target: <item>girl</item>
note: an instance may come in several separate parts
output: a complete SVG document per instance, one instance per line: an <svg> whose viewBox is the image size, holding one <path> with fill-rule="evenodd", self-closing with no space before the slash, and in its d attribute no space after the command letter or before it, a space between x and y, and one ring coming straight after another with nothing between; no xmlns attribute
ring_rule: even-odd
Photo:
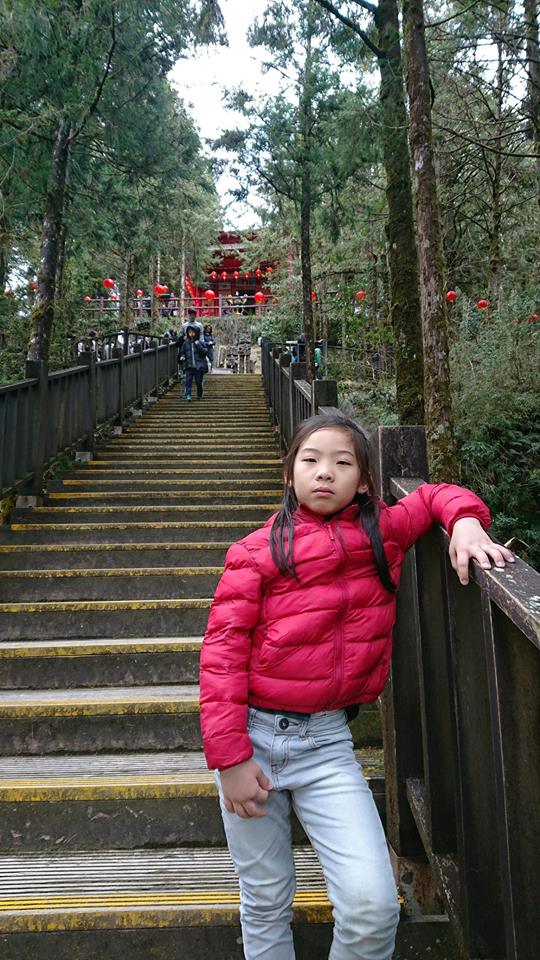
<svg viewBox="0 0 540 960"><path fill-rule="evenodd" d="M489 524L489 510L474 493L451 484L425 484L390 508L375 497L366 436L354 422L336 414L314 417L299 425L284 463L284 494L281 510L262 527L231 547L213 604L201 655L201 719L208 767L216 769L227 842L240 880L243 941L246 960L295 960L290 923L295 886L289 818L293 807L322 864L335 921L330 960L391 960L399 908L383 831L370 790L355 759L345 709L378 698L389 673L396 590L405 551L437 521L451 533L450 556L462 584L468 583L468 561L473 557L484 567L513 560L511 552L491 541L484 530Z"/></svg>
<svg viewBox="0 0 540 960"><path fill-rule="evenodd" d="M204 327L203 337L204 335L204 341L207 347L208 355L208 366L209 372L211 372L213 363L214 356L214 352L215 340L213 334L212 326L210 324L206 324Z"/></svg>

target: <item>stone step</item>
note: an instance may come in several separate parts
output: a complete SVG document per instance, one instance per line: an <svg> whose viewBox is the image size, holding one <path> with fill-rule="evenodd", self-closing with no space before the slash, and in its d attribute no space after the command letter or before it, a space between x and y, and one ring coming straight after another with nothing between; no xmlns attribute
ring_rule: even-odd
<svg viewBox="0 0 540 960"><path fill-rule="evenodd" d="M180 467L191 470L195 473L202 469L230 468L230 460L234 458L233 463L238 469L264 468L268 469L272 468L279 473L282 466L282 460L276 455L272 457L268 455L253 455L249 457L244 454L240 459L236 453L230 453L228 459L221 453L213 456L207 455L195 458L192 453L189 457L179 452L175 455L169 454L166 448L162 452L148 453L131 453L110 454L100 453L99 457L89 461L85 469L112 469L117 468L119 464L135 468L141 464L147 468Z"/></svg>
<svg viewBox="0 0 540 960"><path fill-rule="evenodd" d="M132 490L119 490L112 492L108 490L97 490L89 492L73 490L63 491L51 491L45 500L45 506L49 507L107 505L121 504L143 506L147 504L157 506L193 506L210 502L226 505L229 501L239 504L248 504L254 500L253 492L249 490L236 489L221 489L218 494L202 490L198 491L175 490L167 488L166 490L147 490L143 492ZM282 486L272 484L271 490L257 490L256 498L258 502L272 501L276 503L282 499ZM29 511L12 511L12 519L18 518L22 521L29 516ZM33 513L40 508L34 508Z"/></svg>
<svg viewBox="0 0 540 960"><path fill-rule="evenodd" d="M3 960L93 960L97 957L115 960L181 960L242 960L243 954L238 914L239 904L238 885L227 850L207 847L162 850L21 852L0 855L0 946ZM331 910L318 860L310 847L294 850L297 885L293 908L296 960L326 960L332 937ZM440 916L400 922L394 960L428 957L432 960L453 960L458 954L447 918Z"/></svg>
<svg viewBox="0 0 540 960"><path fill-rule="evenodd" d="M229 447L219 452L206 451L197 458L193 449L191 452L179 447L174 448L176 452L171 451L169 447L152 449L134 447L134 450L100 450L93 461L89 461L93 465L114 465L118 463L135 464L144 463L162 465L182 464L184 466L217 465L231 461L248 465L270 465L279 470L283 464L275 451L261 450L245 451L240 455Z"/></svg>
<svg viewBox="0 0 540 960"><path fill-rule="evenodd" d="M206 520L233 518L240 515L244 519L266 520L270 514L280 508L279 492L271 491L263 491L256 505L248 500L238 503L236 496L233 504L223 497L223 502L216 502L216 497L209 495L205 501L196 503L138 504L133 503L112 505L108 500L93 504L79 503L88 497L82 497L72 505L49 505L28 511L15 511L12 515L11 525L14 530L17 524L78 523L109 523L118 522L125 523L146 521L153 522L164 522L195 518Z"/></svg>
<svg viewBox="0 0 540 960"><path fill-rule="evenodd" d="M111 440L107 447L107 451L111 454L130 452L179 454L186 457L199 456L204 459L214 454L218 456L227 455L236 455L240 458L248 457L250 453L261 455L278 455L277 447L273 437L252 442L233 436L219 441L213 442L206 440L194 440L189 436L180 440L175 440L165 443L150 438L137 440L121 435L115 440ZM104 454L101 449L98 454Z"/></svg>
<svg viewBox="0 0 540 960"><path fill-rule="evenodd" d="M185 491L187 496L190 491L197 492L213 491L217 496L220 490L242 489L247 481L241 476L236 476L232 478L206 479L197 476L181 477L170 474L169 478L165 477L149 477L149 471L143 471L141 477L131 477L127 480L121 476L116 479L98 479L91 477L84 479L69 479L48 482L48 492L91 491L101 490L114 492L126 489L138 491L168 489L174 488L179 491ZM254 499L258 490L266 490L270 487L276 489L281 479L274 474L269 477L258 478L249 480L249 487Z"/></svg>
<svg viewBox="0 0 540 960"><path fill-rule="evenodd" d="M0 849L9 849L15 836L17 850L81 850L195 846L224 847L226 843L213 773L207 770L203 753L194 751L189 753L176 752L0 758ZM380 812L384 815L384 785L381 750L357 755ZM297 821L293 817L293 843L306 843L306 838Z"/></svg>
<svg viewBox="0 0 540 960"><path fill-rule="evenodd" d="M113 688L76 688L57 690L22 690L0 691L0 755L8 756L74 753L97 753L123 751L201 750L201 739L199 721L198 688L194 685L155 685Z"/></svg>
<svg viewBox="0 0 540 960"><path fill-rule="evenodd" d="M178 635L202 635L205 630L212 597L195 599L90 600L76 601L0 603L0 616L2 623L2 639L7 641L14 640L55 639L64 637L79 638L148 637L168 637Z"/></svg>
<svg viewBox="0 0 540 960"><path fill-rule="evenodd" d="M273 436L273 429L269 422L266 426L244 421L223 426L219 423L213 425L197 422L190 426L188 435L191 440L214 440L221 442L229 436L247 440L267 439ZM142 418L138 423L134 423L124 435L133 440L146 439L158 440L162 441L168 437L175 438L179 443L183 442L185 430L179 426L169 425L161 421L153 425Z"/></svg>
<svg viewBox="0 0 540 960"><path fill-rule="evenodd" d="M233 465L214 465L209 467L202 465L196 467L186 466L178 459L162 466L156 463L130 464L125 463L117 464L112 463L101 464L92 462L69 472L63 478L63 482L74 479L124 480L126 485L133 479L153 477L157 479L178 477L180 481L229 480L243 479L250 482L263 479L279 484L282 476L278 465L255 465L238 462Z"/></svg>
<svg viewBox="0 0 540 960"><path fill-rule="evenodd" d="M238 519L232 514L228 520L191 520L162 522L102 523L71 523L57 524L15 523L11 528L6 525L0 526L0 544L9 545L15 542L19 544L40 544L89 543L97 546L98 544L131 542L136 537L139 543L169 543L174 541L178 544L188 543L192 541L213 541L218 537L226 537L232 542L245 536L260 525L269 515L266 510L261 518L252 520Z"/></svg>
<svg viewBox="0 0 540 960"><path fill-rule="evenodd" d="M167 543L155 543L59 544L22 544L17 542L0 545L0 570L15 570L52 569L67 566L71 569L125 567L154 567L194 565L211 566L222 565L230 540L179 544L175 542Z"/></svg>
<svg viewBox="0 0 540 960"><path fill-rule="evenodd" d="M196 683L198 679L201 637L127 638L76 640L70 639L60 640L4 641L0 643L0 687L6 690L43 689L53 690L84 687L137 686Z"/></svg>
<svg viewBox="0 0 540 960"><path fill-rule="evenodd" d="M30 571L4 570L0 579L0 602L9 603L16 600L20 602L99 600L117 600L170 599L212 597L222 572L222 566L182 566L178 567L147 568L133 567L66 569L35 569Z"/></svg>
<svg viewBox="0 0 540 960"><path fill-rule="evenodd" d="M104 529L111 529L114 524L130 525L138 528L146 526L152 529L157 523L174 530L177 523L186 521L225 522L235 524L236 518L261 524L281 506L275 496L264 493L260 503L247 502L243 503L205 503L163 506L157 504L153 505L128 506L120 504L116 506L92 505L67 507L46 507L31 511L17 512L11 523L11 531L19 531L33 528L41 529L47 526L53 527L89 525L93 524Z"/></svg>

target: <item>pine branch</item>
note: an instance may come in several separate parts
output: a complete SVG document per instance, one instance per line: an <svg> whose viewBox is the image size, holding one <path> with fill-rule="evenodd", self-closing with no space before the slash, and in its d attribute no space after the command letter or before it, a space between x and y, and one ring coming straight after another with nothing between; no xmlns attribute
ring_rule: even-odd
<svg viewBox="0 0 540 960"><path fill-rule="evenodd" d="M327 0L315 0L318 4L329 12L358 35L366 45L378 59L382 58L386 55L373 43L365 32L355 21L340 12L335 5ZM367 3L359 4L372 12L375 12L375 7Z"/></svg>

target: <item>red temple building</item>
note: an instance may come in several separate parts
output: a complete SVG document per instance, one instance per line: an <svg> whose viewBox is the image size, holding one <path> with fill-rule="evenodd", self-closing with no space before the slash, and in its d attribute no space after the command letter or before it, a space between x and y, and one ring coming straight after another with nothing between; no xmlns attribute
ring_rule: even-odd
<svg viewBox="0 0 540 960"><path fill-rule="evenodd" d="M255 235L244 237L236 233L220 232L215 248L210 248L211 264L206 269L206 276L203 285L195 285L186 278L186 285L191 296L199 302L204 299L205 291L212 290L216 296L216 307L227 298L246 297L253 298L257 291L261 291L270 296L270 284L274 265L269 261L260 261L257 266L249 270L245 268L246 254L250 241L255 239Z"/></svg>

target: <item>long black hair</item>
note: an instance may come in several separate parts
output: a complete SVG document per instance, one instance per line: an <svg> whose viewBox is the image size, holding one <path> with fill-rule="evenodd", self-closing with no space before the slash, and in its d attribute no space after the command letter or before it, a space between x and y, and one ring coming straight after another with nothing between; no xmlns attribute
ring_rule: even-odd
<svg viewBox="0 0 540 960"><path fill-rule="evenodd" d="M293 557L294 543L294 514L298 506L298 502L293 485L294 465L299 449L307 438L316 431L327 428L337 428L349 431L356 459L361 471L361 480L367 487L366 493L356 495L353 502L357 502L359 523L366 533L371 545L378 575L384 587L391 592L395 592L396 587L391 577L383 544L379 523L379 511L370 464L369 440L363 430L352 420L340 413L316 415L302 422L294 434L284 462L284 490L282 504L273 522L269 542L271 554L279 570L286 575L297 578Z"/></svg>

